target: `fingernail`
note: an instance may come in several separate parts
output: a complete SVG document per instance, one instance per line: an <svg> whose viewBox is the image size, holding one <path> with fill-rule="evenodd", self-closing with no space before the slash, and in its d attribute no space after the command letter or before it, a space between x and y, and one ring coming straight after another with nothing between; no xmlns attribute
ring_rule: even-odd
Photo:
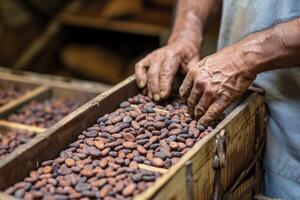
<svg viewBox="0 0 300 200"><path fill-rule="evenodd" d="M139 88L140 87L145 87L145 82L143 81L138 81Z"/></svg>
<svg viewBox="0 0 300 200"><path fill-rule="evenodd" d="M179 95L182 96L183 96L183 88L181 86L179 89Z"/></svg>
<svg viewBox="0 0 300 200"><path fill-rule="evenodd" d="M161 91L160 94L161 97L164 98L166 97L166 91Z"/></svg>
<svg viewBox="0 0 300 200"><path fill-rule="evenodd" d="M160 96L158 94L154 94L154 99L155 101L159 101L160 100Z"/></svg>

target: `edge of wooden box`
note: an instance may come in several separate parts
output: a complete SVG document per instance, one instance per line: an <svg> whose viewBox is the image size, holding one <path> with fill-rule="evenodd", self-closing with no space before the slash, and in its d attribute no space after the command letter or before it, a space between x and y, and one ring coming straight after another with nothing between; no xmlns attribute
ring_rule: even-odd
<svg viewBox="0 0 300 200"><path fill-rule="evenodd" d="M112 106L113 105L125 99L124 95L116 94L117 90L119 93L121 88L124 89L121 93L127 93L126 96L131 96L135 94L137 89L133 89L137 87L136 86L129 88L135 84L135 80L134 76L130 76L130 77L121 82L109 90L99 95L89 102L87 103L59 122L50 129L39 135L30 142L25 144L23 148L18 149L18 151L11 154L0 164L0 176L2 173L2 169L20 161L20 159L25 161L27 159L23 157L29 157L25 155L31 152L30 151L37 155L38 155L37 150L43 146L47 145L48 141L46 139L52 135L53 137L58 130L63 131L69 128L71 128L70 132L80 126L77 124L72 127L70 122L76 122L76 118L82 118L85 112L99 105L100 101L103 105L102 106L103 110L101 110L102 114L106 112L105 105L109 105L110 102ZM150 188L149 188L142 194L137 196L136 198L143 199L148 199L154 196L157 191L169 180L170 180L175 173L180 170L183 165L208 141L214 138L219 131L224 128L224 126L230 122L230 120L236 116L239 111L243 109L247 106L247 102L245 100L242 104L235 108L233 112L228 115L216 128L212 133L199 142L186 154L182 157L178 163L170 168L166 174L159 178L157 182ZM84 124L80 125L82 129L90 125L91 120L85 120ZM84 118L89 119L101 114L90 113L86 116ZM70 133L69 138L67 138L63 143L68 143L72 138ZM63 145L62 142L58 141L59 148ZM53 155L58 153L60 150L57 152L48 152ZM118 96L124 99L117 99L113 98ZM113 99L113 102L108 101ZM254 98L251 96L247 98ZM34 159L35 155L32 155ZM106 98L110 96L111 98ZM24 155L22 157L19 155ZM31 166L35 166L37 163L36 164Z"/></svg>

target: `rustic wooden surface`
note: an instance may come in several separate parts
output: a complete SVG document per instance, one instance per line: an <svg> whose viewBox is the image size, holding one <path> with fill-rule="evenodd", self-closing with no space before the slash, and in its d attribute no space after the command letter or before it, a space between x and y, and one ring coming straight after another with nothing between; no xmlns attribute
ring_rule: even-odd
<svg viewBox="0 0 300 200"><path fill-rule="evenodd" d="M37 133L38 134L44 132L46 129L34 126L27 125L18 123L10 122L2 120L0 120L0 128L6 130L23 130Z"/></svg>
<svg viewBox="0 0 300 200"><path fill-rule="evenodd" d="M7 81L14 81L19 83L28 84L43 85L57 88L70 89L74 90L75 91L82 91L90 93L97 95L109 89L112 86L105 84L96 82L79 80L63 77L36 73L23 71L13 70L2 67L0 67L0 80Z"/></svg>
<svg viewBox="0 0 300 200"><path fill-rule="evenodd" d="M17 110L29 102L33 99L37 99L37 97L42 96L44 96L44 94L50 91L50 88L46 86L40 86L28 92L22 96L8 103L1 107L0 108L0 117L3 118L7 116L9 114Z"/></svg>
<svg viewBox="0 0 300 200"><path fill-rule="evenodd" d="M101 94L91 101L81 107L72 113L43 133L37 136L28 143L17 149L5 158L0 164L0 189L3 189L24 178L29 174L29 172L36 168L39 163L46 160L52 159L59 155L60 152L67 147L69 143L75 140L82 130L96 122L97 118L102 115L116 109L120 102L137 93L138 89L135 83L134 77L130 77L111 89ZM22 168L20 168L20 163L22 163ZM47 154L41 153L47 151Z"/></svg>
<svg viewBox="0 0 300 200"><path fill-rule="evenodd" d="M222 173L222 181L224 186L227 187L232 184L239 174L249 162L253 153L255 145L255 113L258 107L263 106L263 98L257 94L253 94L236 108L206 137L200 141L188 152L184 155L178 163L170 168L161 178L157 180L153 186L134 199L170 199L174 200L179 199L187 199L186 175L185 162L192 161L193 182L194 195L195 199L209 199L212 192L212 185L214 174L212 167L212 159L215 154L215 141L216 135L225 127L227 139L227 162L226 167ZM122 82L111 89L98 96L65 118L48 130L38 136L5 158L0 165L0 189L3 189L24 178L43 161L52 159L59 155L60 151L66 148L70 142L75 140L82 130L95 123L97 118L116 109L120 102L134 95L139 91L132 76ZM39 152L45 152L46 149L48 154L42 154ZM22 168L19 167L21 162Z"/></svg>

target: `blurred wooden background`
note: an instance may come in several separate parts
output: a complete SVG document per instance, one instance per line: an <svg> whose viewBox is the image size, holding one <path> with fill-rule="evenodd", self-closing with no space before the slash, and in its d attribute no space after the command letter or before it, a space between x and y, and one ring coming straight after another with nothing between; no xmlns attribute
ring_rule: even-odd
<svg viewBox="0 0 300 200"><path fill-rule="evenodd" d="M113 84L118 82L133 72L135 63L146 54L159 47L165 43L171 30L176 4L176 0L132 0L128 1L120 0L70 0L66 1L58 0L0 0L0 65L16 69L23 69L38 72L104 82ZM203 55L208 55L214 52L216 48L219 26L219 20L213 20L206 37Z"/></svg>

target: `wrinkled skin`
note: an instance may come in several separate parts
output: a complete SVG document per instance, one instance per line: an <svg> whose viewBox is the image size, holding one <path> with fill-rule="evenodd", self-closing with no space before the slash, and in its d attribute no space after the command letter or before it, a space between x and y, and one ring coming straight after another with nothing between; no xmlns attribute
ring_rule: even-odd
<svg viewBox="0 0 300 200"><path fill-rule="evenodd" d="M286 68L300 65L300 17L290 21L276 25L268 29L250 34L240 41L233 45L229 46L214 54L205 58L196 64L193 64L199 57L198 51L201 47L203 36L208 18L215 10L220 1L216 0L178 0L178 5L175 23L167 46L157 50L147 56L136 65L136 78L140 87L146 87L149 91L148 95L158 101L162 99L167 98L171 91L171 84L175 75L179 68L189 71L179 92L183 100L188 104L189 112L199 120L198 123L207 125L218 118L228 106L238 98L249 86L258 74L269 70Z"/></svg>
<svg viewBox="0 0 300 200"><path fill-rule="evenodd" d="M299 49L300 51L300 17L289 22L276 25L276 26L269 29L251 34L239 42L223 49L212 55L205 58L190 69L179 91L183 101L187 103L190 114L199 119L198 123L208 125L219 117L227 107L243 94L254 80L257 74L270 70L279 69L297 66L300 64Z"/></svg>
<svg viewBox="0 0 300 200"><path fill-rule="evenodd" d="M171 88L174 77L179 69L186 75L188 66L195 63L199 60L199 50L194 46L182 41L174 43L169 44L161 48L156 50L148 55L137 63L135 67L136 77L138 85L140 88L147 87L148 91L148 95L152 98L157 101L167 98L171 92Z"/></svg>
<svg viewBox="0 0 300 200"><path fill-rule="evenodd" d="M142 88L146 88L148 91L148 95L156 101L159 101L165 99L170 95L173 81L175 75L179 70L186 75L188 67L199 61L200 57L200 52L202 44L204 30L205 28L205 23L218 4L217 0L178 0L175 22L169 39L167 45L152 52L136 64L135 69L135 73L138 86Z"/></svg>
<svg viewBox="0 0 300 200"><path fill-rule="evenodd" d="M255 78L255 75L247 71L247 66L236 55L236 49L233 47L228 47L222 50L217 53L207 57L198 63L190 69L179 91L179 93L184 102L188 104L189 113L197 119L199 119L198 123L208 125L221 115L226 108L239 97L242 93L246 91L249 86Z"/></svg>

